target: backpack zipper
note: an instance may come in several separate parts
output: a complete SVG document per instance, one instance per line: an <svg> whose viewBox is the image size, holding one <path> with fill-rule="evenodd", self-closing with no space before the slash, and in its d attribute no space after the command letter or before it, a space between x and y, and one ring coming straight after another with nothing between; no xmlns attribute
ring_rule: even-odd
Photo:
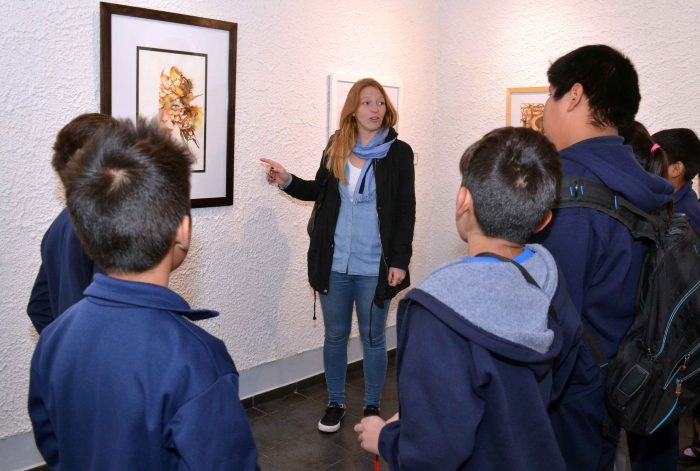
<svg viewBox="0 0 700 471"><path fill-rule="evenodd" d="M691 347L689 351L682 356L676 363L673 367L671 372L664 385L663 390L667 389L670 384L675 376L680 372L685 371L685 370L690 359L700 347L700 340Z"/></svg>
<svg viewBox="0 0 700 471"><path fill-rule="evenodd" d="M700 286L700 280L699 280L690 288L689 288L674 308L668 321L664 333L661 346L658 351L654 357L655 360L658 360L665 348L670 329L673 322L678 312L681 308Z"/></svg>
<svg viewBox="0 0 700 471"><path fill-rule="evenodd" d="M700 368L697 368L692 372L681 378L676 378L675 395L676 397L674 402L669 411L666 415L649 433L650 434L654 433L657 429L663 425L672 415L676 408L680 400L680 397L682 393L682 388L684 383L691 378L700 373ZM690 353L686 353L684 356L684 362L681 367L679 371L684 371L688 361L690 357Z"/></svg>

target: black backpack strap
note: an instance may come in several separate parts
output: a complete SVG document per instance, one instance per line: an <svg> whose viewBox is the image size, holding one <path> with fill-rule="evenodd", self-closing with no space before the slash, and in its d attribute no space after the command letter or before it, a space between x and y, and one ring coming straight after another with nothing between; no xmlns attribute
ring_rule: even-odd
<svg viewBox="0 0 700 471"><path fill-rule="evenodd" d="M663 219L658 216L648 214L637 207L621 195L614 192L601 182L577 176L568 176L563 179L557 209L582 207L595 209L604 213L625 225L635 239L644 239L652 242L657 245L661 244L659 234L663 226ZM607 366L609 360L592 334L592 329L588 321L582 315L582 337L588 348L601 368Z"/></svg>
<svg viewBox="0 0 700 471"><path fill-rule="evenodd" d="M581 317L582 337L584 341L600 368L604 368L608 365L609 361L603 352L602 349L591 333L592 329L588 321L582 316Z"/></svg>
<svg viewBox="0 0 700 471"><path fill-rule="evenodd" d="M512 264L520 271L522 275L528 283L535 286L540 289L541 289L540 285L536 281L526 269L522 265L515 261L506 257L493 253L488 252L484 252L476 255L476 257L485 257L494 258L501 261L508 262ZM558 316L554 308L550 302L548 313L549 318L550 316L556 323L560 322Z"/></svg>
<svg viewBox="0 0 700 471"><path fill-rule="evenodd" d="M556 209L584 207L599 210L625 225L635 239L645 239L658 244L660 231L663 225L663 221L659 216L651 215L643 211L619 194L614 192L601 182L577 176L566 176L562 181L559 198Z"/></svg>

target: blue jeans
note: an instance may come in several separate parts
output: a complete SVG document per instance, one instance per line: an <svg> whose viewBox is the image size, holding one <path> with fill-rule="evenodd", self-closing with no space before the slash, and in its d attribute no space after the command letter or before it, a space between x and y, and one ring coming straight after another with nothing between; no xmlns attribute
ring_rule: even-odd
<svg viewBox="0 0 700 471"><path fill-rule="evenodd" d="M330 402L335 402L342 405L345 403L345 382L347 363L347 346L351 328L353 302L357 312L360 336L362 342L364 361L363 365L365 388L364 405L379 405L387 368L387 359L385 335L385 327L389 304L386 300L382 309L372 302L378 281L378 276L350 275L331 271L328 294L319 294L323 314L325 334L323 352L326 383ZM370 340L370 319L371 321L371 343Z"/></svg>

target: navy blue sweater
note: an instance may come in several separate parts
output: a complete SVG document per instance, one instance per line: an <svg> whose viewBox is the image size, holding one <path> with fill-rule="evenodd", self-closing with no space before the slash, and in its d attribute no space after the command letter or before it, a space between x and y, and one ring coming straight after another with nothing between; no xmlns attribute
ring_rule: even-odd
<svg viewBox="0 0 700 471"><path fill-rule="evenodd" d="M533 239L542 244L552 253L567 281L570 295L575 306L592 327L592 334L608 359L615 355L620 341L633 321L636 294L645 247L643 241L635 241L626 227L607 215L590 208L557 209L550 225ZM612 190L619 193L643 210L648 212L656 210L672 199L673 187L667 180L647 173L636 160L631 147L624 145L621 136L590 138L560 151L564 175L585 177L602 182Z"/></svg>
<svg viewBox="0 0 700 471"><path fill-rule="evenodd" d="M590 326L589 331L608 359L615 356L620 342L635 317L635 301L645 247L643 241L635 241L626 227L606 214L587 208L557 209L550 225L534 238L550 250L564 276L575 308ZM550 409L551 418L562 453L570 470L606 469L612 462L618 430L606 414L604 394L604 380L597 363L587 346L583 344L564 393L556 405ZM564 176L581 176L602 182L645 211L650 212L658 209L672 199L673 187L666 179L648 174L637 162L631 148L623 144L623 138L615 136L586 139L560 151Z"/></svg>
<svg viewBox="0 0 700 471"><path fill-rule="evenodd" d="M692 180L684 184L679 190L674 193L674 208L675 212L687 214L691 225L696 231L700 231L700 203L696 194L692 187Z"/></svg>
<svg viewBox="0 0 700 471"><path fill-rule="evenodd" d="M86 254L73 228L67 209L64 209L55 219L43 237L41 244L41 258L42 262L32 290L27 308L27 312L34 326L39 333L64 311L82 298L84 289L91 283L94 272L99 272L94 263Z"/></svg>
<svg viewBox="0 0 700 471"><path fill-rule="evenodd" d="M561 283L552 257L542 247L532 246L535 255L521 262L543 289L528 284L514 265L490 259L470 258L448 264L435 271L417 288L408 293L399 305L397 365L400 420L385 425L380 434L379 450L393 470L472 470L500 469L509 470L564 470L565 466L547 412L548 406L556 399L572 368L580 343L580 321L566 293L565 283ZM556 319L548 316L550 302L556 310Z"/></svg>
<svg viewBox="0 0 700 471"><path fill-rule="evenodd" d="M66 311L42 333L32 360L30 382L29 411L38 448L52 470L256 470L257 452L246 416L238 396L238 373L223 343L183 317L195 320L217 316L213 311L191 310L184 299L169 289L155 285L125 281L98 274L85 292L85 298Z"/></svg>

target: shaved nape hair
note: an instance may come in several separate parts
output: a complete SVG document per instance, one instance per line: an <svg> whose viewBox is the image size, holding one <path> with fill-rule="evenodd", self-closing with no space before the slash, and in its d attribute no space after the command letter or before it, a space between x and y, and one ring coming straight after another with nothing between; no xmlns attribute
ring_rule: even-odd
<svg viewBox="0 0 700 471"><path fill-rule="evenodd" d="M462 177L461 185L469 189L472 196L475 217L484 234L488 237L502 239L521 244L525 243L552 208L557 198L562 176L559 154L552 143L542 133L526 128L505 127L491 131L464 152L459 166Z"/></svg>
<svg viewBox="0 0 700 471"><path fill-rule="evenodd" d="M119 120L115 125L103 128L72 158L64 170L66 186L67 204L76 232L89 256L105 271L117 273L140 273L157 265L169 250L178 227L184 217L190 213L190 169L193 159L189 151L183 144L172 139L168 133L159 128L157 120L149 121L139 118L136 123L128 120Z"/></svg>

